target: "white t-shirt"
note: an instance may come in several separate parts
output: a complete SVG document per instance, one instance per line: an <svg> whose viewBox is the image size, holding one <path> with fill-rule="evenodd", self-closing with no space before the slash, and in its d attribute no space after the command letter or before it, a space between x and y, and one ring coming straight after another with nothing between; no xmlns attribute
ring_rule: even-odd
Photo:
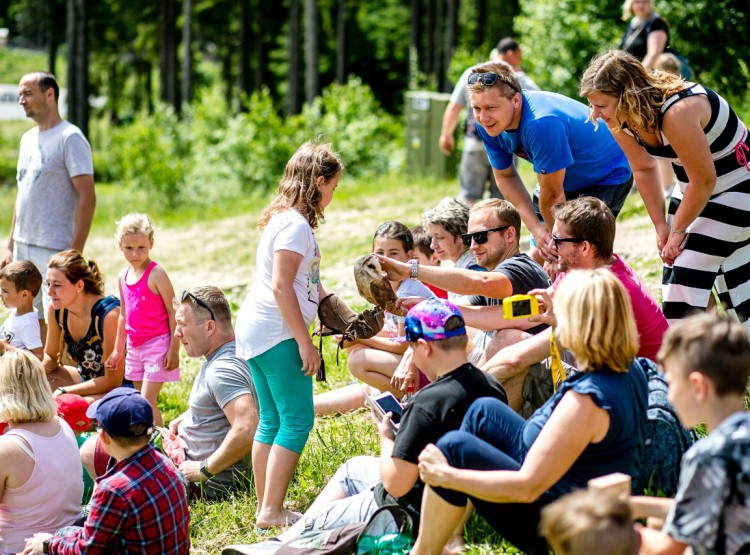
<svg viewBox="0 0 750 555"><path fill-rule="evenodd" d="M17 170L18 194L16 204L16 221L13 239L24 244L62 250L70 248L74 230L76 209L79 196L72 183L73 176L93 174L93 165L90 145L78 127L64 120L58 125L41 133L37 126L25 133L21 139Z"/></svg>
<svg viewBox="0 0 750 555"><path fill-rule="evenodd" d="M22 349L31 350L42 347L40 327L38 313L36 309L21 316L17 316L14 309L0 328L0 337L4 338L11 346Z"/></svg>
<svg viewBox="0 0 750 555"><path fill-rule="evenodd" d="M272 289L272 277L274 253L281 250L291 251L302 255L303 257L294 280L293 286L305 323L308 327L316 317L319 298L319 276L320 254L312 229L306 219L297 210L289 209L272 217L263 231L257 248L255 280L238 313L236 324L237 355L244 359L250 359L259 355L283 341L294 337L282 317L275 300Z"/></svg>
<svg viewBox="0 0 750 555"><path fill-rule="evenodd" d="M429 289L419 280L406 279L401 282L396 292L398 298L413 296L423 297L427 299L435 297L435 294ZM398 324L405 322L405 317L394 315L386 311L385 314L385 328L391 338L395 338L399 336L398 329Z"/></svg>

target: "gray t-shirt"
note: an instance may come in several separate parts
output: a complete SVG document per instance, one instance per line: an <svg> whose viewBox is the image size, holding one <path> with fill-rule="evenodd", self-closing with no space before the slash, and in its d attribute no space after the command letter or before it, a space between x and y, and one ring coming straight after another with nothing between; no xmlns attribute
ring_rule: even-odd
<svg viewBox="0 0 750 555"><path fill-rule="evenodd" d="M70 248L74 232L75 214L79 196L73 186L72 178L81 175L93 175L93 163L90 145L78 127L64 121L53 128L42 132L36 127L25 133L21 141L17 169L18 194L16 204L16 221L13 239L18 242L52 249L63 250Z"/></svg>
<svg viewBox="0 0 750 555"><path fill-rule="evenodd" d="M226 343L207 357L195 379L189 398L189 408L184 419L179 425L178 434L188 460L202 461L215 452L224 440L231 427L223 409L230 401L244 394L251 394L257 403L257 398L249 369L245 361L235 356L236 346L234 340ZM218 489L225 489L232 486L234 479L234 471L243 474L247 467L247 459L243 458L238 463L218 474L208 484Z"/></svg>

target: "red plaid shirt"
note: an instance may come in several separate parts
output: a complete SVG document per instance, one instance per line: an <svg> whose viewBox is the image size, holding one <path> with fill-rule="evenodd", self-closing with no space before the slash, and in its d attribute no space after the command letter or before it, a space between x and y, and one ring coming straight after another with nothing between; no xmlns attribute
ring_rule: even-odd
<svg viewBox="0 0 750 555"><path fill-rule="evenodd" d="M150 444L129 458L119 462L108 472L97 480L98 487L92 501L90 512L83 528L71 536L49 538L49 553L62 555L139 554L188 555L190 550L188 505L184 486L173 464Z"/></svg>

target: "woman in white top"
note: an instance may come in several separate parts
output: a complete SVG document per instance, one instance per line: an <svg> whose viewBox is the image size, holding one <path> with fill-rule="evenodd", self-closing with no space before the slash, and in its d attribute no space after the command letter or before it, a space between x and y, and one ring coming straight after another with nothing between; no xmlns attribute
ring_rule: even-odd
<svg viewBox="0 0 750 555"><path fill-rule="evenodd" d="M57 409L41 362L26 350L8 350L0 360L0 421L9 422L9 429L0 439L0 545L0 554L21 553L25 545L24 540L38 532L51 533L62 527L72 525L79 516L83 489L81 461L74 433L68 425L57 416Z"/></svg>
<svg viewBox="0 0 750 555"><path fill-rule="evenodd" d="M248 360L259 399L260 421L253 443L252 462L258 502L256 528L288 525L300 516L282 507L286 491L313 424L312 377L320 368L321 358L309 335L309 327L315 318L319 300L325 293L319 279L320 254L313 231L323 219L324 210L331 201L343 167L342 160L327 146L305 142L287 163L275 198L265 210L258 225L262 233L257 249L255 281L238 314L236 326L237 355Z"/></svg>

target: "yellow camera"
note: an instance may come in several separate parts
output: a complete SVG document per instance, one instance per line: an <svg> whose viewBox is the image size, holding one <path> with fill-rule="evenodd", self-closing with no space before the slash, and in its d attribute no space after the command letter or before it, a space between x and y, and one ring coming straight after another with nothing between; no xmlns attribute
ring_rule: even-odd
<svg viewBox="0 0 750 555"><path fill-rule="evenodd" d="M533 296L522 294L503 298L503 314L505 319L517 319L530 317L539 313L538 300Z"/></svg>

